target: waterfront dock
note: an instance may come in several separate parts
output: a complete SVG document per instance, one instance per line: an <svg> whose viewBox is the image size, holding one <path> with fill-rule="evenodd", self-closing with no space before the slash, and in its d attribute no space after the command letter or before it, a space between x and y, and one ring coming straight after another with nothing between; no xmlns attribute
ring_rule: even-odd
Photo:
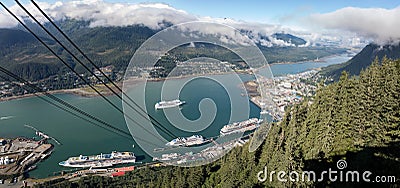
<svg viewBox="0 0 400 188"><path fill-rule="evenodd" d="M34 169L36 164L50 155L53 148L53 144L48 144L44 142L23 138L16 138L14 139L2 139L2 143L0 146L0 174L12 177L10 176L20 175L33 169Z"/></svg>
<svg viewBox="0 0 400 188"><path fill-rule="evenodd" d="M32 126L25 124L24 126L33 130L34 130L36 135L44 139L50 139L52 140L59 145L62 145L57 139L48 135Z"/></svg>

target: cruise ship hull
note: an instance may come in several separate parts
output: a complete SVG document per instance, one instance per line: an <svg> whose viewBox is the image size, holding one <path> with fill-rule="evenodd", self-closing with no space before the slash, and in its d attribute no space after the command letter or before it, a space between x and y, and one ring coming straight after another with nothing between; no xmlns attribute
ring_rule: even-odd
<svg viewBox="0 0 400 188"><path fill-rule="evenodd" d="M175 147L182 146L186 146L186 147L190 146L201 145L205 143L206 143L206 141L202 136L198 135L192 135L194 136L184 138L180 137L181 138L177 138L167 143L166 142L166 146Z"/></svg>
<svg viewBox="0 0 400 188"><path fill-rule="evenodd" d="M60 166L78 168L97 168L110 167L114 165L121 164L132 163L136 162L136 158L134 154L131 152L113 152L110 154L102 154L95 156L84 156L80 155L79 157L71 157L67 160L59 163Z"/></svg>
<svg viewBox="0 0 400 188"><path fill-rule="evenodd" d="M77 164L67 162L67 161L60 162L59 165L61 166L75 168L98 168L111 167L117 164L121 164L134 163L137 161L135 160L125 160L122 162L113 163L109 162L101 163L102 162L96 163L75 163Z"/></svg>
<svg viewBox="0 0 400 188"><path fill-rule="evenodd" d="M223 127L220 131L220 133L222 136L230 134L238 133L242 133L247 131L251 131L257 128L262 121L256 118L254 118L241 122L239 122L227 125Z"/></svg>
<svg viewBox="0 0 400 188"><path fill-rule="evenodd" d="M250 125L252 126L247 126L247 127L235 130L229 131L220 131L221 136L222 135L226 135L231 134L240 133L248 131L251 131L257 128L259 126L257 125Z"/></svg>

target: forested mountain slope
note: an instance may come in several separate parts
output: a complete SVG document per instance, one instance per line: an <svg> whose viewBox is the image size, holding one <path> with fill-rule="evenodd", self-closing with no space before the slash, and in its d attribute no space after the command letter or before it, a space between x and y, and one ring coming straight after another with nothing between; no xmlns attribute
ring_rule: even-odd
<svg viewBox="0 0 400 188"><path fill-rule="evenodd" d="M342 64L331 65L331 66L324 68L323 73L327 76L334 78L336 81L340 76L343 70L344 71L348 72L351 76L355 75L359 75L361 71L366 69L367 67L371 65L373 61L377 58L380 60L385 57L392 59L396 59L400 58L400 44L394 44L380 45L371 43L366 46L356 55L347 62Z"/></svg>

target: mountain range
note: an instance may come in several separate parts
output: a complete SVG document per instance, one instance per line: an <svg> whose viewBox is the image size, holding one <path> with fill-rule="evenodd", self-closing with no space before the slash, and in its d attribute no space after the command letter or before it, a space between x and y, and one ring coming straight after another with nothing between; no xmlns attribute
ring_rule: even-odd
<svg viewBox="0 0 400 188"><path fill-rule="evenodd" d="M111 65L115 67L114 72L123 72L127 66L136 49L138 49L143 42L160 30L141 25L91 27L89 21L70 19L66 19L55 22L92 60L97 66L101 67ZM66 67L29 33L20 26L9 29L0 29L0 65L20 76L33 81L47 78L53 75L62 75L69 71ZM271 41L279 41L285 45L278 45L266 46L260 43L256 43L264 54L269 63L282 62L291 62L315 59L319 57L345 52L345 49L335 47L319 46L298 47L307 43L305 40L290 34L284 33L276 33L270 36L260 36ZM27 25L45 41L53 50L76 70L81 73L88 73L71 56L34 23L27 22ZM229 52L218 51L219 56L225 60L229 60ZM203 54L193 54L194 57L201 56L208 56L211 50L203 50ZM48 23L44 25L52 32L56 33L54 29ZM62 42L66 41L60 34L56 35ZM202 45L195 48L208 48L209 45Z"/></svg>
<svg viewBox="0 0 400 188"><path fill-rule="evenodd" d="M114 72L123 72L129 63L130 59L143 42L159 31L142 25L99 27L90 27L90 22L86 21L70 19L66 19L56 22L63 31L74 41L78 44L81 48L93 61L99 67L111 65L115 67ZM66 67L29 33L20 26L10 29L0 29L0 65L6 68L20 76L33 81L47 78L53 75L62 75L69 71ZM321 46L316 46L300 47L308 42L299 37L286 33L275 33L269 36L251 33L248 31L241 31L245 34L267 41L280 41L288 45L283 46L277 45L267 46L257 42L257 45L265 56L269 63L300 61L345 52L345 50L340 48ZM400 58L400 44L392 44L380 45L372 43L363 48L361 51L348 61L342 64L333 65L323 69L323 74L337 80L343 71L347 72L351 75L359 75L361 71L368 67L375 58L381 59L385 56L392 59ZM87 73L87 71L79 64L62 48L35 24L31 22L27 22L28 26L36 33L53 49L77 71L81 73ZM214 48L210 45L198 45L196 50L178 50L180 53L189 53L189 57L207 56L211 53L220 55L216 58L229 61L236 61L237 57L224 50ZM55 29L46 24L45 26L52 32L56 34ZM56 35L64 42L60 35Z"/></svg>

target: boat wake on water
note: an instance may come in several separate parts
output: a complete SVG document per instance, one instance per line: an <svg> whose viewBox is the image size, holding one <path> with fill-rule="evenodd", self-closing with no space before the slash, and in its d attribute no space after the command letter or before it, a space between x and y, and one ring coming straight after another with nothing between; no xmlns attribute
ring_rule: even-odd
<svg viewBox="0 0 400 188"><path fill-rule="evenodd" d="M14 118L16 116L2 116L1 118L0 116L0 120L6 120Z"/></svg>

